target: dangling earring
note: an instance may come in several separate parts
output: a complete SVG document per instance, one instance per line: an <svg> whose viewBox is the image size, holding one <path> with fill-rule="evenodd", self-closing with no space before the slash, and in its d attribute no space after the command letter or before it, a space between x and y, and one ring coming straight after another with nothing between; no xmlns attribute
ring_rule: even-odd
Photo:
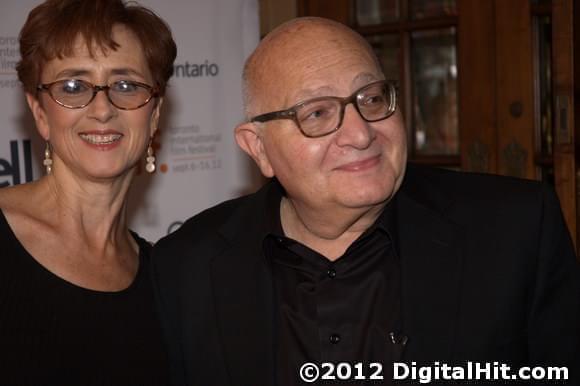
<svg viewBox="0 0 580 386"><path fill-rule="evenodd" d="M46 170L46 174L51 174L53 161L51 157L51 150L50 143L46 140L45 157L43 161L43 165L44 165Z"/></svg>
<svg viewBox="0 0 580 386"><path fill-rule="evenodd" d="M154 151L152 146L153 140L153 136L150 141L149 145L147 149L146 166L145 168L148 173L153 173L156 169L155 161L156 159L154 155Z"/></svg>

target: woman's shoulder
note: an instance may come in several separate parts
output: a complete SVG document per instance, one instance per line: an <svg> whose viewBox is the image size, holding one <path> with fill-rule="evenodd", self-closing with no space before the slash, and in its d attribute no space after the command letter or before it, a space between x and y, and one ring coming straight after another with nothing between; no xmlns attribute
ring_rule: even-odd
<svg viewBox="0 0 580 386"><path fill-rule="evenodd" d="M18 185L0 188L0 239L4 242L9 242L13 245L18 245L22 246L21 239L25 237L30 233L38 233L34 231L30 232L22 232L29 228L31 223L34 223L30 210L30 204L26 205L26 201L30 201L27 193L28 187L24 185Z"/></svg>
<svg viewBox="0 0 580 386"><path fill-rule="evenodd" d="M15 186L9 186L0 188L0 209L8 209L16 205L19 196L18 192L24 190L20 184Z"/></svg>
<svg viewBox="0 0 580 386"><path fill-rule="evenodd" d="M3 212L28 213L33 206L31 202L35 196L35 183L28 183L19 185L11 186L0 188L0 208Z"/></svg>
<svg viewBox="0 0 580 386"><path fill-rule="evenodd" d="M0 188L0 207L5 213L10 212L10 213L19 214L31 217L35 217L39 215L37 203L45 202L46 198L46 194L43 190L40 183L37 181L33 182Z"/></svg>
<svg viewBox="0 0 580 386"><path fill-rule="evenodd" d="M35 245L38 241L47 239L47 235L54 235L53 223L50 222L51 217L49 212L43 204L46 200L46 196L43 198L36 187L35 183L29 183L0 189L0 210L2 214L4 226L2 230L4 234L12 235L17 238L22 245L26 246Z"/></svg>
<svg viewBox="0 0 580 386"><path fill-rule="evenodd" d="M25 204L28 194L27 195L28 188L24 185L17 185L1 188L0 191L0 210L2 214L3 222L4 223L8 224L21 221L19 219L28 217L27 213L28 209Z"/></svg>

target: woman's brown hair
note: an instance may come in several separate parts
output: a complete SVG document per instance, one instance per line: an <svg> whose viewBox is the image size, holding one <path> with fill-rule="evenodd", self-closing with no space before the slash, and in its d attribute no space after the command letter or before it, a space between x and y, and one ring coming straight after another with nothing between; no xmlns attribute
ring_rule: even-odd
<svg viewBox="0 0 580 386"><path fill-rule="evenodd" d="M173 72L173 65L176 55L176 47L169 26L152 11L135 3L126 3L121 0L47 0L30 12L19 36L21 59L16 68L20 80L23 84L25 91L34 94L38 85L42 67L47 60L72 56L76 40L80 35L86 43L90 54L93 55L97 48L105 51L109 49L116 50L119 46L112 38L113 26L123 25L134 33L140 42L148 65L160 95L164 95L167 83Z"/></svg>

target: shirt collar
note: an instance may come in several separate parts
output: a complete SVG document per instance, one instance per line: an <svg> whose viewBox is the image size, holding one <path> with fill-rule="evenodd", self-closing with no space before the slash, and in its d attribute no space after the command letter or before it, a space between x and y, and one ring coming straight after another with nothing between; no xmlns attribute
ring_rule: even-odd
<svg viewBox="0 0 580 386"><path fill-rule="evenodd" d="M285 194L285 190L275 177L271 181L272 186L266 198L266 235L271 235L279 237L285 236L281 224L280 209L281 201Z"/></svg>
<svg viewBox="0 0 580 386"><path fill-rule="evenodd" d="M273 178L271 181L272 187L268 192L266 199L266 234L263 236L285 237L281 224L280 209L280 204L283 196L285 196L285 190L277 179ZM396 220L396 204L397 194L387 204L373 225L367 229L366 233L374 231L376 229L387 233L393 245L396 256L399 256L397 243Z"/></svg>

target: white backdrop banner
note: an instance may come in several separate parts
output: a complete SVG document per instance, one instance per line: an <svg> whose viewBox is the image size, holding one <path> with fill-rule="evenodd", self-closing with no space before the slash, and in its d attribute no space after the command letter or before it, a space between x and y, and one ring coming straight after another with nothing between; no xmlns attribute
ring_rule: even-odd
<svg viewBox="0 0 580 386"><path fill-rule="evenodd" d="M241 73L244 61L259 41L259 24L257 0L142 0L138 3L152 9L170 25L178 48L178 54L163 107L159 133L156 137L157 172L151 176L144 172L144 160L129 197L130 227L152 242L177 228L188 217L221 201L240 195L254 188L255 172L248 160L236 146L233 137L233 127L242 120ZM15 66L19 58L18 34L30 10L41 2L37 0L4 0L0 6L0 177L0 187L32 181L40 177L44 171L41 164L45 145L37 133L15 72Z"/></svg>

